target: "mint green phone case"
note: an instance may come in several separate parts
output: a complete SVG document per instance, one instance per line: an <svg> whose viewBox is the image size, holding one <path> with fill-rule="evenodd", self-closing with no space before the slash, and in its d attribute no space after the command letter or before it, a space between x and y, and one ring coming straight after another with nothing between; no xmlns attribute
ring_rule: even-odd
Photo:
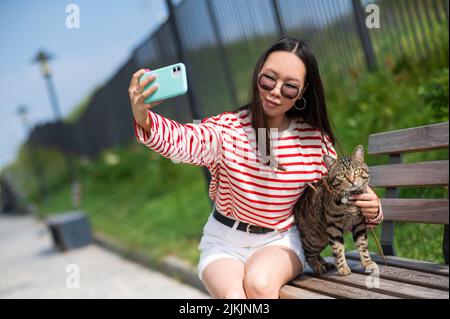
<svg viewBox="0 0 450 319"><path fill-rule="evenodd" d="M140 82L150 75L154 74L158 75L156 79L145 87L144 91L145 90L154 85L159 83L159 88L143 102L149 103L178 96L186 93L188 89L185 64L181 63L177 63L165 67L147 72L142 75L140 79Z"/></svg>

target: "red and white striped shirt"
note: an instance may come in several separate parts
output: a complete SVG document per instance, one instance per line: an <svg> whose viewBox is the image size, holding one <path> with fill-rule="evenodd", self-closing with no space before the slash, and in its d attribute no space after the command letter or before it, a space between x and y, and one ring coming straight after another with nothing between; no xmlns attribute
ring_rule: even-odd
<svg viewBox="0 0 450 319"><path fill-rule="evenodd" d="M148 110L148 114L151 119L152 125L149 133L134 121L135 135L139 141L163 156L171 159L172 161L204 166L208 168L211 174L209 193L210 198L215 201L217 210L228 217L263 227L285 230L294 224L293 208L305 188L306 183L319 181L328 172L322 158L324 153L336 158L336 153L327 136L321 134L320 130L300 120L292 120L289 128L281 132L271 132L272 150L278 162L285 167L285 172L263 164L257 155L255 132L251 126L251 115L248 109L235 112L226 112L205 119L199 124L181 124ZM265 142L265 137L258 139Z"/></svg>

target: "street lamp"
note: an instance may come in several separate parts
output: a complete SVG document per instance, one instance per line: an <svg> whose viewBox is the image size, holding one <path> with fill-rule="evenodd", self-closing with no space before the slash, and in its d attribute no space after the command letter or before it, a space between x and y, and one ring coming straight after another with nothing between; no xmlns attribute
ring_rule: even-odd
<svg viewBox="0 0 450 319"><path fill-rule="evenodd" d="M34 145L30 139L28 142L29 151L29 155L36 180L37 186L38 191L42 202L45 203L47 199L45 185L42 174L42 168L41 164L40 159ZM28 119L28 108L24 105L18 106L17 112L23 124L28 135L30 136L32 129L31 125Z"/></svg>
<svg viewBox="0 0 450 319"><path fill-rule="evenodd" d="M52 59L53 57L44 51L42 50L37 53L35 58L33 59L33 63L39 63L41 68L41 72L46 82L51 104L57 121L60 122L62 118L62 116L53 82L52 80L52 76L48 61ZM79 207L79 199L78 197L80 186L77 180L76 176L73 162L71 158L62 148L62 152L65 159L69 177L71 181L72 199L72 207ZM63 146L62 139L62 134L58 134L57 139L58 137L61 147Z"/></svg>
<svg viewBox="0 0 450 319"><path fill-rule="evenodd" d="M48 61L54 57L45 52L46 51L40 50L34 59L32 63L39 63L41 68L41 72L46 81L47 87L49 94L54 113L56 117L56 120L61 120L62 116L57 98L52 79L51 71L49 67Z"/></svg>

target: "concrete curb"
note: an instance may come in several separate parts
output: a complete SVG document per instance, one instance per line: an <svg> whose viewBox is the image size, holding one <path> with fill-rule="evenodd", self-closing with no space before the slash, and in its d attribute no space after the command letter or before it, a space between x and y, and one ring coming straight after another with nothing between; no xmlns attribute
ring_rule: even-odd
<svg viewBox="0 0 450 319"><path fill-rule="evenodd" d="M92 233L93 238L93 242L106 249L122 256L122 257L130 260L179 280L181 282L200 290L209 295L209 293L204 286L198 276L197 269L193 267L186 262L174 256L168 256L160 260L155 257L148 256L130 249L121 243L99 232L96 231Z"/></svg>

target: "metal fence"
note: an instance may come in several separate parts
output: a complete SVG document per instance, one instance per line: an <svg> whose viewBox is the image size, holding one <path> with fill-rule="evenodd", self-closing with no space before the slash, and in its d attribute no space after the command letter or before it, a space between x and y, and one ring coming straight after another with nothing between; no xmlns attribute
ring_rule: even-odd
<svg viewBox="0 0 450 319"><path fill-rule="evenodd" d="M196 115L202 118L234 109L248 102L252 70L261 52L283 34L305 39L311 46L317 55L325 87L331 85L346 89L353 82L345 80L355 77L380 64L397 62L403 60L423 61L427 59L448 59L448 0L381 0L377 1L355 0L185 0L175 8L172 20L168 20L136 49L130 58L108 82L94 94L86 110L74 124L52 123L35 128L30 137L30 142L42 145L57 147L66 152L94 156L106 148L127 144L134 139L130 106L127 89L132 74L140 68L157 68L177 62L183 57L189 76L189 95L172 99L155 108L158 113L182 123L193 121ZM377 4L380 14L380 29L367 29L364 22L368 14L364 10L369 4ZM55 139L56 135L63 135L64 139Z"/></svg>

